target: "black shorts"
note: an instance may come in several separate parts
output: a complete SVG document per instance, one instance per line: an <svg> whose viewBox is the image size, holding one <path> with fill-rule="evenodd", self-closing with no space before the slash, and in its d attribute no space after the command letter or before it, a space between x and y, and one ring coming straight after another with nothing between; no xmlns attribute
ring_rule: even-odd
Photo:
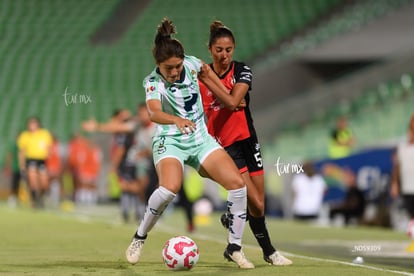
<svg viewBox="0 0 414 276"><path fill-rule="evenodd" d="M224 148L234 161L240 172L243 173L249 170L249 174L253 176L256 175L260 175L264 173L263 166L262 157L260 149L260 145L256 136L252 136L248 138L237 142Z"/></svg>
<svg viewBox="0 0 414 276"><path fill-rule="evenodd" d="M45 162L45 160L36 159L32 159L28 158L27 160L26 158L26 169L35 169L40 171L44 171L46 172L47 170Z"/></svg>
<svg viewBox="0 0 414 276"><path fill-rule="evenodd" d="M127 181L131 181L136 180L137 177L136 172L136 166L121 166L119 167L117 172L120 179Z"/></svg>

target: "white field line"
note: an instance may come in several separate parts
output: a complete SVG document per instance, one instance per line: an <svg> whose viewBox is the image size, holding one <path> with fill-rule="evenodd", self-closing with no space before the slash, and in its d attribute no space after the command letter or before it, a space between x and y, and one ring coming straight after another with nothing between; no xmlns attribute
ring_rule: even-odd
<svg viewBox="0 0 414 276"><path fill-rule="evenodd" d="M301 255L291 253L283 251L281 251L284 255L308 260L324 262L334 263L346 265L350 266L359 267L365 268L378 271L394 273L394 274L414 276L414 274L412 273L401 271L388 269L372 266L360 264L355 264L351 262L346 262L337 260L322 258L312 257ZM219 243L226 245L223 239L219 239L214 237L195 233L191 234L191 235L198 239L208 241ZM176 229L167 226L161 223L157 223L157 229L166 233L175 233ZM261 249L257 246L245 244L244 243L243 247L260 250Z"/></svg>
<svg viewBox="0 0 414 276"><path fill-rule="evenodd" d="M372 266L361 264L355 264L351 262L347 262L336 260L324 258L319 258L290 253L285 251L281 251L284 255L308 260L341 264L350 266L366 268L372 270L392 273L402 275L414 276L414 274L408 272L388 269ZM79 215L75 215L75 218L84 223L91 223L94 221L108 222L108 219L99 218L84 214ZM226 245L226 243L221 239L210 236L194 233L191 235L196 238L201 240L210 241ZM155 227L159 231L172 234L176 232L176 229L168 226L159 221ZM259 246L244 244L243 247L253 249L260 250ZM113 220L108 223L115 225L119 225L123 224L119 221Z"/></svg>

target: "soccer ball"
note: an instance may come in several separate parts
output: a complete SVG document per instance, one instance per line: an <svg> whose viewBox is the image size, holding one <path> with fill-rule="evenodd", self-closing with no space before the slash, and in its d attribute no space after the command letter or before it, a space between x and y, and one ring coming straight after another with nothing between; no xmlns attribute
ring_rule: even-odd
<svg viewBox="0 0 414 276"><path fill-rule="evenodd" d="M163 248L162 253L162 257L165 265L169 268L173 270L189 270L197 264L199 257L199 252L198 248L196 244L193 240L186 236L178 236L170 239L166 242Z"/></svg>

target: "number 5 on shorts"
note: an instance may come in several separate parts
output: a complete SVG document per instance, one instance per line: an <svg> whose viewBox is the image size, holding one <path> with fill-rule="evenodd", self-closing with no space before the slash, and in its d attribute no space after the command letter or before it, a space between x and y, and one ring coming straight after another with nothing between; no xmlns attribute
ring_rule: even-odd
<svg viewBox="0 0 414 276"><path fill-rule="evenodd" d="M261 154L262 153L258 152L254 154L255 159L257 163L257 166L261 168L263 166Z"/></svg>

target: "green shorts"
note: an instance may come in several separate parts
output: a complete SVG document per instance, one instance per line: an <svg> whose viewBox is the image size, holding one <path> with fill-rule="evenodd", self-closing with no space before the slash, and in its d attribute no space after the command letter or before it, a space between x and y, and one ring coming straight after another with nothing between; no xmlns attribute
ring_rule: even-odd
<svg viewBox="0 0 414 276"><path fill-rule="evenodd" d="M184 169L184 164L188 165L192 167L198 171L200 166L210 153L217 149L223 148L214 140L214 138L209 135L204 139L206 140L202 144L184 143L176 138L169 136L156 137L153 141L153 157L155 166L161 160L165 158L175 158L180 161Z"/></svg>

